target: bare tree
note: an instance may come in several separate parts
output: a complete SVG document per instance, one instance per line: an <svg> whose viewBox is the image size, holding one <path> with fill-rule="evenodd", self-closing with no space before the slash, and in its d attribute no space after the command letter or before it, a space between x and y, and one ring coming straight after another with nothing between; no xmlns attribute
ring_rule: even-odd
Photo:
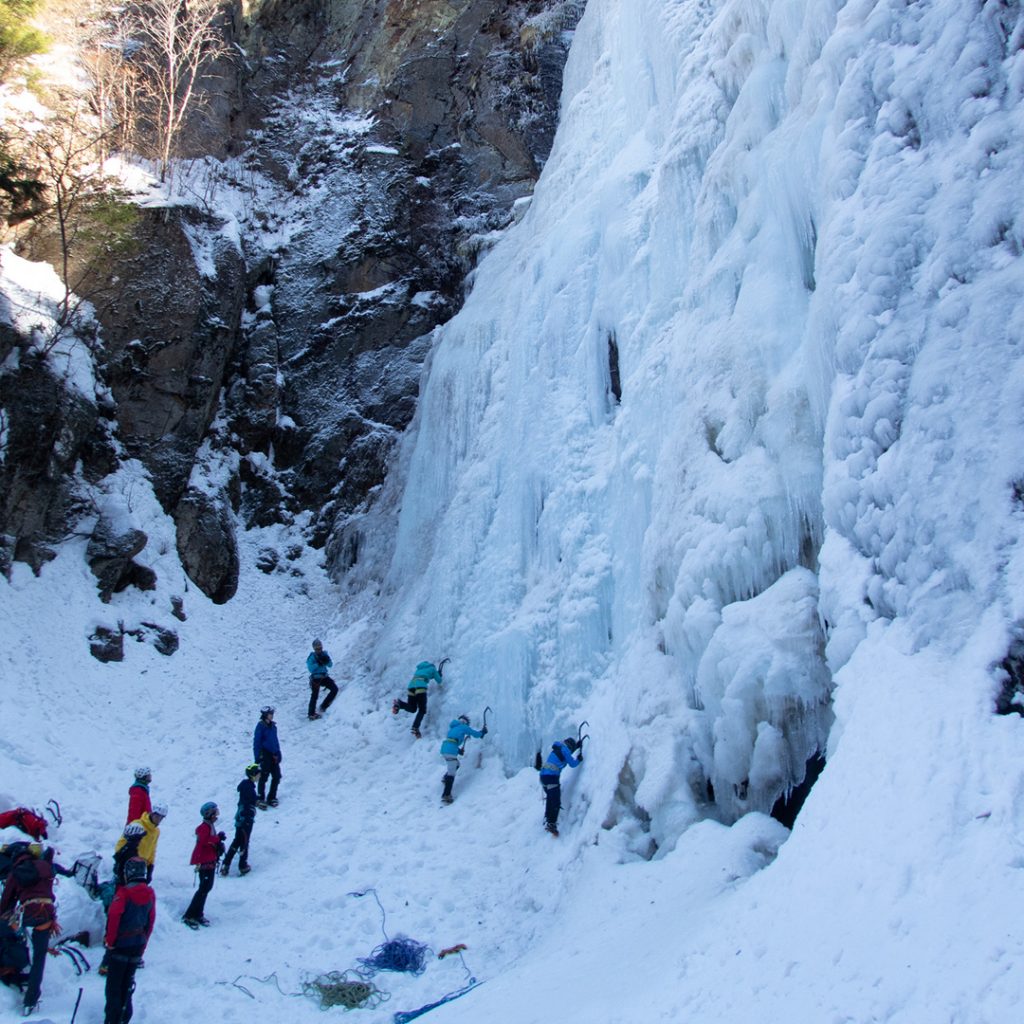
<svg viewBox="0 0 1024 1024"><path fill-rule="evenodd" d="M135 207L124 202L111 180L104 176L98 159L106 144L106 134L84 102L80 101L26 130L23 137L25 160L35 168L36 176L45 188L45 208L39 218L40 226L51 217L58 248L56 261L64 288L55 319L56 330L44 347L51 348L67 328L74 326L81 302L98 294L93 279L99 270L100 279L110 257L130 243L136 212Z"/></svg>
<svg viewBox="0 0 1024 1024"><path fill-rule="evenodd" d="M202 100L197 87L203 75L209 72L215 62L228 54L229 48L224 31L224 0L144 0L130 10L133 38L140 47L132 57L140 69L140 85L143 91L142 102L154 129L155 145L161 179L166 177L170 159L174 155L187 117Z"/></svg>
<svg viewBox="0 0 1024 1024"><path fill-rule="evenodd" d="M94 29L83 42L81 52L82 63L90 82L90 103L103 129L103 137L107 144L101 154L101 159L108 155L107 148L118 150L130 150L134 147L139 87L139 69L132 56L138 45L131 38L132 26L123 9L98 12L93 22Z"/></svg>

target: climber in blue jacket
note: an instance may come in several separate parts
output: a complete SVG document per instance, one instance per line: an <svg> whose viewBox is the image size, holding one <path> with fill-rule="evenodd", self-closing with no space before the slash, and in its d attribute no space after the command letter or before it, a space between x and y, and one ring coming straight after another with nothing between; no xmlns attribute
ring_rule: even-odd
<svg viewBox="0 0 1024 1024"><path fill-rule="evenodd" d="M282 772L280 766L282 758L274 715L275 707L268 705L261 708L260 718L254 730L253 747L254 762L260 766L261 771L258 782L257 805L260 809L266 809L268 804L274 807L278 806L277 793ZM265 797L268 778L270 782L269 795Z"/></svg>
<svg viewBox="0 0 1024 1024"><path fill-rule="evenodd" d="M441 670L433 663L428 661L420 661L407 687L407 700L401 701L396 698L393 702L392 713L397 715L399 709L416 714L411 730L414 737L418 739L421 735L420 726L427 710L427 689L430 681L435 680L439 686L443 683Z"/></svg>
<svg viewBox="0 0 1024 1024"><path fill-rule="evenodd" d="M443 788L442 801L447 804L453 803L452 791L455 775L458 770L465 743L468 737L483 738L487 733L486 725L479 731L470 727L468 715L463 714L450 722L448 733L440 748L440 754L446 762L446 770L443 780Z"/></svg>
<svg viewBox="0 0 1024 1024"><path fill-rule="evenodd" d="M554 835L558 836L557 821L561 805L560 773L566 767L576 767L583 762L582 750L576 757L572 756L582 745L574 738L568 737L562 741L555 741L540 770L540 782L545 795L545 830Z"/></svg>
<svg viewBox="0 0 1024 1024"><path fill-rule="evenodd" d="M328 673L333 664L332 659L319 639L314 639L312 643L312 651L307 657L306 661L311 691L308 709L308 717L311 721L321 717L321 713L325 712L338 694L338 686ZM317 702L321 687L325 688L328 692L317 712Z"/></svg>

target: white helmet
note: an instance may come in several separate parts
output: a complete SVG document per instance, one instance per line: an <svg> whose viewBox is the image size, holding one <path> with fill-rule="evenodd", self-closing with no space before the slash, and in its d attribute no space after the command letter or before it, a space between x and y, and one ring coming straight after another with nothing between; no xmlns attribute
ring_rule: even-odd
<svg viewBox="0 0 1024 1024"><path fill-rule="evenodd" d="M163 803L158 803L153 805L150 816L157 815L164 819L167 815L167 805Z"/></svg>

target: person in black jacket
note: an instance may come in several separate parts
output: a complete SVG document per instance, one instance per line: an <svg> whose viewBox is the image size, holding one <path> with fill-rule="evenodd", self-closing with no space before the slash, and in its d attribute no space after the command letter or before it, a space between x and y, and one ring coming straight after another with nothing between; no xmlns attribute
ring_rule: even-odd
<svg viewBox="0 0 1024 1024"><path fill-rule="evenodd" d="M256 815L257 799L256 781L261 771L259 764L252 763L247 767L245 777L237 786L239 798L234 821L235 827L235 835L225 855L220 871L222 876L228 876L234 855L239 852L239 875L246 875L251 869L248 860L250 838Z"/></svg>

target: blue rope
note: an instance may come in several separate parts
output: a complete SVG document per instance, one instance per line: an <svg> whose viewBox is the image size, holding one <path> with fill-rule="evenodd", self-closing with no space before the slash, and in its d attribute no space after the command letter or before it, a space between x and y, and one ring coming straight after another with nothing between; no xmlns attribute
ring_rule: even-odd
<svg viewBox="0 0 1024 1024"><path fill-rule="evenodd" d="M369 888L360 892L355 891L347 893L347 895L360 898L368 894L372 894L381 912L381 928L386 942L389 938L385 929L386 915L385 911L376 891L374 888Z"/></svg>
<svg viewBox="0 0 1024 1024"><path fill-rule="evenodd" d="M363 966L355 969L364 978L370 978L379 971L391 971L421 975L426 968L426 956L429 950L427 945L405 937L396 937L376 947L370 957L356 959Z"/></svg>
<svg viewBox="0 0 1024 1024"><path fill-rule="evenodd" d="M396 1012L393 1017L393 1024L406 1024L436 1008L454 1000L465 994L480 984L473 978L470 983L461 989L449 994L434 1002L423 1006L415 1010Z"/></svg>

